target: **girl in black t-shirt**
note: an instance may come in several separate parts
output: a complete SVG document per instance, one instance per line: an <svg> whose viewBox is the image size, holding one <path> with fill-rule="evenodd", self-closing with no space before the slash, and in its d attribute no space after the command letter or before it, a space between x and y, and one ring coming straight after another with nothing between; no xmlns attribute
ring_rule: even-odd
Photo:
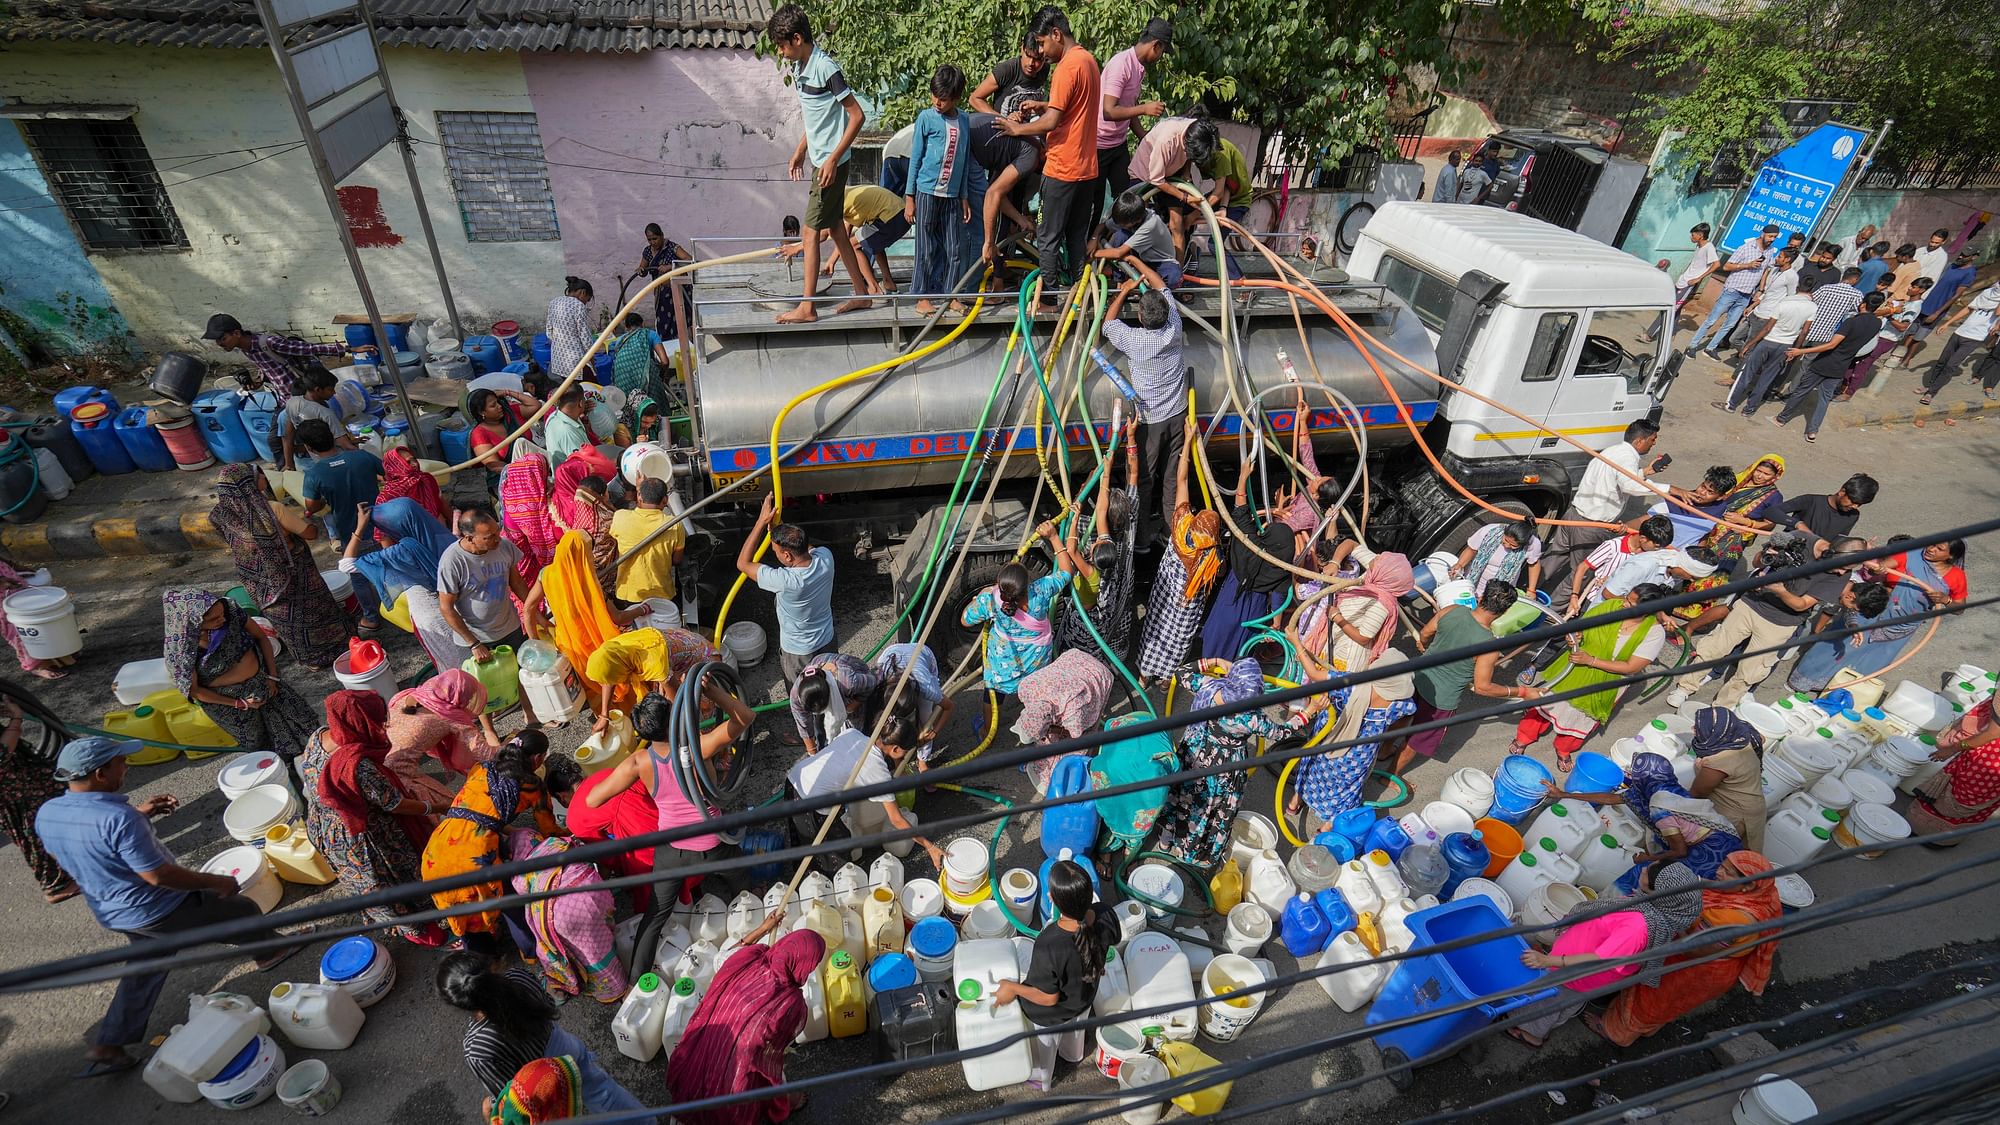
<svg viewBox="0 0 2000 1125"><path fill-rule="evenodd" d="M1025 981L1000 981L995 997L996 1006L1020 1000L1024 1014L1038 1027L1055 1027L1088 1013L1105 970L1106 953L1119 936L1110 912L1095 901L1095 888L1086 871L1074 861L1061 860L1052 865L1047 878L1050 900L1059 916L1037 936ZM1033 1060L1029 1085L1045 1090L1052 1076L1056 1054L1073 1063L1082 1060L1087 1052L1087 1033L1081 1029L1043 1034L1029 1041Z"/></svg>

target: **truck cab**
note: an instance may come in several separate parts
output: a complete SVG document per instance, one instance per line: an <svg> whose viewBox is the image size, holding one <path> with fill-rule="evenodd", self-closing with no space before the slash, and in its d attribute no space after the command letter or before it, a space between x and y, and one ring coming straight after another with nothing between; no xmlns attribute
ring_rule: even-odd
<svg viewBox="0 0 2000 1125"><path fill-rule="evenodd" d="M1443 391L1432 441L1456 474L1487 491L1517 479L1523 491L1567 495L1589 459L1579 445L1595 450L1615 444L1632 420L1657 416L1669 369L1673 289L1670 277L1631 255L1525 215L1496 208L1398 201L1381 206L1361 235L1347 267L1351 275L1380 283L1410 306L1436 347L1438 371L1464 389Z"/></svg>

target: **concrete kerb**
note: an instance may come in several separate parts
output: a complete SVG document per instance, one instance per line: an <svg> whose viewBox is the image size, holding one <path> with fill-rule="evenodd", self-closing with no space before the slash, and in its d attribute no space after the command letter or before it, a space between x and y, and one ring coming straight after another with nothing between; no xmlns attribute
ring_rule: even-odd
<svg viewBox="0 0 2000 1125"><path fill-rule="evenodd" d="M1929 406L1918 405L1907 409L1843 411L1840 423L1842 428L1882 427L1892 425L1938 422L1948 419L1974 418L1988 416L2000 418L2000 401L1957 401Z"/></svg>
<svg viewBox="0 0 2000 1125"><path fill-rule="evenodd" d="M49 562L70 559L177 554L224 549L227 545L215 530L205 509L197 511L169 512L132 518L106 517L0 527L0 548L17 561Z"/></svg>

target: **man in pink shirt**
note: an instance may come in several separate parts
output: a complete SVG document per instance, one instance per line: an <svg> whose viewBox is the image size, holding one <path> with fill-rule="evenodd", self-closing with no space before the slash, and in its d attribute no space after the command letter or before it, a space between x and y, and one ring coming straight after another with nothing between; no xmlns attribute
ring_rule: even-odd
<svg viewBox="0 0 2000 1125"><path fill-rule="evenodd" d="M1100 220L1106 188L1114 199L1134 182L1129 170L1128 136L1135 132L1143 137L1146 129L1137 121L1141 116L1161 117L1166 111L1161 102L1138 102L1138 97L1147 67L1162 58L1171 47L1172 25L1164 19L1154 19L1148 22L1137 44L1112 56L1101 73L1102 110L1096 135L1100 184L1090 209L1090 227L1094 229Z"/></svg>

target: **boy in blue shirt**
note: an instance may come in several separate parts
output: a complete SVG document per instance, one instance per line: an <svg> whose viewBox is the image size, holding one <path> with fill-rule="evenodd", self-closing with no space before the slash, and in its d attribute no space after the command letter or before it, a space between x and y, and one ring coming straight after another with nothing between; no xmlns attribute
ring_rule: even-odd
<svg viewBox="0 0 2000 1125"><path fill-rule="evenodd" d="M905 220L915 225L917 236L915 271L912 288L922 295L954 293L966 268L963 226L971 221L971 202L975 178L984 174L970 152L966 115L958 110L966 85L963 71L947 63L938 67L929 81L933 104L916 118L911 149L911 184L905 195ZM928 316L935 308L927 296L916 304L916 311Z"/></svg>
<svg viewBox="0 0 2000 1125"><path fill-rule="evenodd" d="M857 296L835 307L834 314L868 309L872 304L860 294L867 293L853 243L841 224L850 149L863 124L863 112L836 61L815 46L810 20L797 4L786 4L773 13L766 31L781 57L797 66L794 82L804 116L804 132L788 166L794 181L805 178L809 158L812 177L803 226L808 234L827 231ZM817 237L807 238L803 255L804 290L800 305L776 318L780 324L808 323L818 319L814 302L819 276L819 249Z"/></svg>

